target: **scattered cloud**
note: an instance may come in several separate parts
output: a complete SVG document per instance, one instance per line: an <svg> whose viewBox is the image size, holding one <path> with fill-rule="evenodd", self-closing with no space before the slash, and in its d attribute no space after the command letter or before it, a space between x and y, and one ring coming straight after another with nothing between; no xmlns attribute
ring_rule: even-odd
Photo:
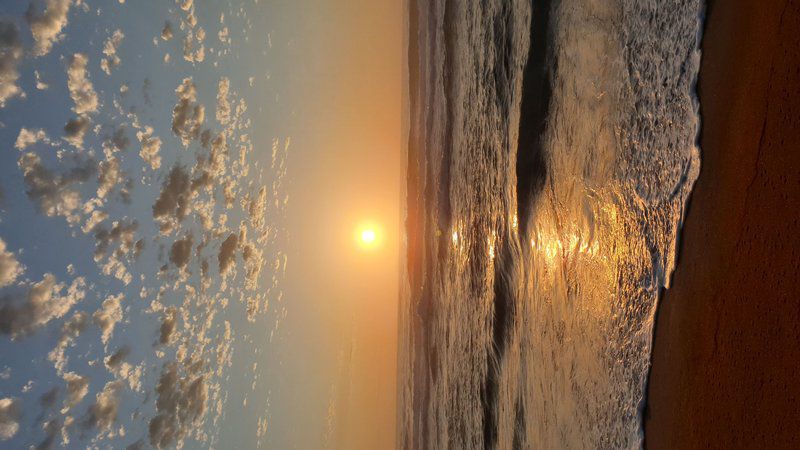
<svg viewBox="0 0 800 450"><path fill-rule="evenodd" d="M154 131L152 127L146 126L143 130L137 131L136 136L140 144L140 156L146 163L150 165L151 169L156 170L160 168L161 164L161 157L159 154L162 143L161 138L152 135Z"/></svg>
<svg viewBox="0 0 800 450"><path fill-rule="evenodd" d="M171 39L172 39L173 35L172 24L168 21L166 21L163 28L160 36L162 40L167 41Z"/></svg>
<svg viewBox="0 0 800 450"><path fill-rule="evenodd" d="M105 346L113 334L114 326L122 320L122 309L120 305L121 301L125 296L122 294L108 296L104 301L101 306L93 315L94 322L102 331L101 340Z"/></svg>
<svg viewBox="0 0 800 450"><path fill-rule="evenodd" d="M238 246L238 237L235 233L231 233L220 246L219 255L218 253L219 270L222 275L225 275L231 267L235 261L235 252Z"/></svg>
<svg viewBox="0 0 800 450"><path fill-rule="evenodd" d="M176 329L177 315L177 309L171 306L166 310L160 327L159 336L159 344L167 344L171 342Z"/></svg>
<svg viewBox="0 0 800 450"><path fill-rule="evenodd" d="M181 442L201 420L205 412L208 390L204 375L190 373L180 374L178 364L174 362L165 365L156 387L157 396L156 405L157 415L149 422L149 436L151 445L157 448L166 448Z"/></svg>
<svg viewBox="0 0 800 450"><path fill-rule="evenodd" d="M19 430L19 422L21 415L21 402L15 398L4 398L0 400L0 440L7 440L12 438Z"/></svg>
<svg viewBox="0 0 800 450"><path fill-rule="evenodd" d="M73 372L68 372L63 375L63 378L67 385L67 395L61 412L66 413L81 402L88 393L89 385L89 377L81 376Z"/></svg>
<svg viewBox="0 0 800 450"><path fill-rule="evenodd" d="M79 277L74 280L69 287L62 283L57 283L55 276L46 273L41 281L32 285L26 293L16 295L8 294L0 298L0 333L9 335L14 339L27 334L31 334L54 319L64 316L74 305L85 297L85 280ZM62 293L66 287L66 293Z"/></svg>
<svg viewBox="0 0 800 450"><path fill-rule="evenodd" d="M186 267L191 257L193 243L193 239L192 235L187 235L186 237L175 241L170 248L169 259L174 265L181 269Z"/></svg>
<svg viewBox="0 0 800 450"><path fill-rule="evenodd" d="M61 32L66 25L68 20L68 14L71 3L71 0L51 0L37 1L35 0L31 2L26 14L26 20L30 26L34 41L34 46L33 53L37 56L43 56L50 52L54 43L61 39Z"/></svg>
<svg viewBox="0 0 800 450"><path fill-rule="evenodd" d="M88 79L86 67L89 59L85 54L75 53L71 59L67 70L68 80L68 88L72 99L74 103L73 111L77 114L82 115L96 112L99 104L97 95L90 80Z"/></svg>
<svg viewBox="0 0 800 450"><path fill-rule="evenodd" d="M22 91L16 83L20 76L18 69L23 53L21 42L19 38L19 31L16 24L4 19L0 19L0 108L4 107L6 102L10 99L17 96L22 95Z"/></svg>
<svg viewBox="0 0 800 450"><path fill-rule="evenodd" d="M103 52L104 56L101 61L101 68L107 75L111 75L112 69L120 65L121 61L117 54L117 50L125 35L118 28L106 41L104 45Z"/></svg>
<svg viewBox="0 0 800 450"><path fill-rule="evenodd" d="M96 165L92 160L86 160L66 172L61 174L53 172L43 165L41 159L37 154L28 152L23 154L18 161L18 165L22 171L25 183L29 189L25 192L37 206L41 212L48 216L64 216L70 223L75 223L80 219L76 212L82 204L81 195L76 186L87 181L95 173Z"/></svg>
<svg viewBox="0 0 800 450"><path fill-rule="evenodd" d="M228 96L229 94L230 82L228 78L224 77L219 80L217 97L216 118L219 123L226 126L230 121L231 117L231 107Z"/></svg>
<svg viewBox="0 0 800 450"><path fill-rule="evenodd" d="M103 390L96 395L95 403L90 406L83 422L84 428L96 428L100 431L109 431L116 421L119 407L119 393L124 387L123 383L118 380L107 382Z"/></svg>
<svg viewBox="0 0 800 450"><path fill-rule="evenodd" d="M75 147L81 149L83 148L84 137L89 127L90 123L89 119L85 117L78 117L69 120L64 128L65 135L63 139Z"/></svg>
<svg viewBox="0 0 800 450"><path fill-rule="evenodd" d="M201 104L197 103L197 91L191 77L183 79L182 83L176 88L175 92L178 98L178 102L173 109L172 120L172 130L174 134L180 138L184 146L188 146L191 141L199 137L204 120L205 114L205 107Z"/></svg>
<svg viewBox="0 0 800 450"><path fill-rule="evenodd" d="M190 201L193 193L190 180L189 175L183 167L176 165L171 170L163 186L160 194L153 206L153 217L161 223L162 230L168 230L176 222L180 222L185 216L189 210Z"/></svg>
<svg viewBox="0 0 800 450"><path fill-rule="evenodd" d="M38 70L34 70L35 80L35 85L37 90L45 90L49 88L49 85L43 81L42 80L40 72Z"/></svg>
<svg viewBox="0 0 800 450"><path fill-rule="evenodd" d="M88 323L88 315L83 312L76 312L73 316L62 325L61 334L55 347L48 353L48 360L54 363L57 373L62 374L66 369L68 358L66 355L66 349L73 344L75 339L84 331Z"/></svg>
<svg viewBox="0 0 800 450"><path fill-rule="evenodd" d="M7 250L5 242L0 237L0 288L10 285L15 282L18 276L22 274L23 270L23 266L18 262L15 255Z"/></svg>
<svg viewBox="0 0 800 450"><path fill-rule="evenodd" d="M15 143L15 148L22 150L41 141L42 142L49 143L49 139L44 129L29 129L22 127Z"/></svg>

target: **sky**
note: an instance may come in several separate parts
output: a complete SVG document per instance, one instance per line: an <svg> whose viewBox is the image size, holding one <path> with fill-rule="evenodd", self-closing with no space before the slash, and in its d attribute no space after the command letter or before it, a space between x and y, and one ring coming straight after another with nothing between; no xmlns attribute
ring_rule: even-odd
<svg viewBox="0 0 800 450"><path fill-rule="evenodd" d="M300 448L383 448L394 445L397 311L400 229L402 6L390 0L211 1L25 0L0 5L0 201L0 447L54 446ZM361 229L375 229L377 242L367 247L358 242Z"/></svg>

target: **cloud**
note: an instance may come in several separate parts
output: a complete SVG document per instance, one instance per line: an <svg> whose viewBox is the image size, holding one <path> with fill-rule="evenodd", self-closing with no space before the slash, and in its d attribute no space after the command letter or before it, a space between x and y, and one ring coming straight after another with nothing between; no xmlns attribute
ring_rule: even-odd
<svg viewBox="0 0 800 450"><path fill-rule="evenodd" d="M0 400L0 440L7 440L12 438L19 430L19 422L21 415L21 403L18 399L12 398L4 398Z"/></svg>
<svg viewBox="0 0 800 450"><path fill-rule="evenodd" d="M44 167L39 156L30 152L22 155L17 163L23 173L24 180L29 189L25 192L30 200L34 202L42 213L48 216L62 216L72 223L80 220L75 211L82 205L81 195L74 185L87 181L95 171L94 161L88 160L81 164L62 174L57 174Z"/></svg>
<svg viewBox="0 0 800 450"><path fill-rule="evenodd" d="M157 415L149 422L149 436L151 445L157 448L169 447L182 442L184 438L202 419L205 412L208 390L204 375L195 375L188 373L181 376L177 363L172 362L165 365L156 387L157 396L156 405Z"/></svg>
<svg viewBox="0 0 800 450"><path fill-rule="evenodd" d="M113 156L104 161L100 162L99 167L99 172L97 192L97 197L103 199L111 192L116 185L123 181L123 175L120 169L119 160Z"/></svg>
<svg viewBox="0 0 800 450"><path fill-rule="evenodd" d="M185 169L180 166L175 166L171 170L166 181L164 183L160 194L153 206L153 217L162 223L162 229L169 226L170 222L179 222L184 218L189 209L189 203L193 193L189 176Z"/></svg>
<svg viewBox="0 0 800 450"><path fill-rule="evenodd" d="M118 28L106 41L104 45L103 54L105 55L100 64L102 69L107 75L111 75L111 70L119 65L122 62L117 54L117 50L125 35Z"/></svg>
<svg viewBox="0 0 800 450"><path fill-rule="evenodd" d="M110 230L104 227L95 227L95 246L94 259L98 264L105 259L105 263L101 267L104 275L112 275L127 285L132 281L132 276L123 263L124 259L137 258L144 244L143 240L135 241L135 235L138 228L138 222L134 220L127 223L123 221L114 221ZM117 245L114 251L109 251L113 245Z"/></svg>
<svg viewBox="0 0 800 450"><path fill-rule="evenodd" d="M94 323L100 327L102 334L101 339L103 344L107 344L113 333L115 325L122 320L122 310L120 303L125 296L122 294L108 296L103 302L101 308L94 313L93 316Z"/></svg>
<svg viewBox="0 0 800 450"><path fill-rule="evenodd" d="M205 109L203 105L196 102L197 98L196 86L193 82L191 77L184 79L181 85L178 86L175 91L178 98L178 102L173 109L172 120L172 130L174 134L180 138L184 146L188 146L191 141L197 138L200 134L204 119Z"/></svg>
<svg viewBox="0 0 800 450"><path fill-rule="evenodd" d="M128 382L130 387L133 391L139 391L141 388L141 381L144 364L138 366L134 366L125 361L131 351L129 346L122 346L113 354L104 358L104 363L107 369L117 377L117 379L123 380Z"/></svg>
<svg viewBox="0 0 800 450"><path fill-rule="evenodd" d="M37 90L45 90L49 88L48 84L42 81L40 72L38 70L34 70L35 80L35 85Z"/></svg>
<svg viewBox="0 0 800 450"><path fill-rule="evenodd" d="M257 197L250 200L248 207L248 211L251 221L251 223L255 229L260 229L264 227L266 223L267 190L266 186L262 186L259 190Z"/></svg>
<svg viewBox="0 0 800 450"><path fill-rule="evenodd" d="M21 42L19 38L19 30L15 23L0 19L0 108L4 107L6 101L23 93L16 83L20 76L18 69L19 64L23 54Z"/></svg>
<svg viewBox="0 0 800 450"><path fill-rule="evenodd" d="M185 238L175 241L170 248L169 260L179 268L183 269L188 263L191 257L191 253L193 244L193 239L192 235L187 235Z"/></svg>
<svg viewBox="0 0 800 450"><path fill-rule="evenodd" d="M85 297L85 280L79 277L75 279L64 294L65 284L56 282L56 278L51 274L45 274L41 281L32 285L24 295L6 295L0 299L0 333L10 335L13 340L23 335L32 333L52 320L64 316L74 305Z"/></svg>
<svg viewBox="0 0 800 450"><path fill-rule="evenodd" d="M121 256L135 250L135 234L138 229L138 222L134 220L127 223L123 221L117 221L113 222L111 229L99 228L95 231L95 245L94 259L96 262L101 261L104 257L108 255L108 251L112 244L119 243L120 255Z"/></svg>
<svg viewBox="0 0 800 450"><path fill-rule="evenodd" d="M104 363L108 369L114 369L120 366L125 360L130 353L130 347L126 345L120 348L114 353L104 359Z"/></svg>
<svg viewBox="0 0 800 450"><path fill-rule="evenodd" d="M46 133L43 129L29 129L22 127L15 143L15 148L22 150L41 141L46 143L50 143Z"/></svg>
<svg viewBox="0 0 800 450"><path fill-rule="evenodd" d="M53 419L45 422L42 426L45 433L45 439L36 446L34 450L49 450L55 447L55 440L58 434L58 433L62 431L62 424L58 419Z"/></svg>
<svg viewBox="0 0 800 450"><path fill-rule="evenodd" d="M225 125L230 122L231 114L231 106L228 98L229 92L230 82L228 78L224 77L219 80L217 97L216 118L220 124Z"/></svg>
<svg viewBox="0 0 800 450"><path fill-rule="evenodd" d="M222 275L226 274L235 261L235 254L238 244L238 236L232 232L220 246L219 255L218 253L219 270Z"/></svg>
<svg viewBox="0 0 800 450"><path fill-rule="evenodd" d="M154 170L159 169L161 165L161 158L159 154L162 142L160 138L153 136L153 127L147 126L141 131L137 131L136 136L141 146L140 153L141 158Z"/></svg>
<svg viewBox="0 0 800 450"><path fill-rule="evenodd" d="M130 144L130 140L126 132L126 126L119 126L112 135L110 139L110 143L118 150L123 150L127 148Z"/></svg>
<svg viewBox="0 0 800 450"><path fill-rule="evenodd" d="M168 21L166 21L162 30L161 35L161 39L165 41L172 39L173 35L172 24Z"/></svg>
<svg viewBox="0 0 800 450"><path fill-rule="evenodd" d="M88 62L87 56L81 53L77 53L72 56L67 72L68 78L68 88L72 99L74 103L73 109L76 114L81 115L96 112L99 102L95 91L90 80L87 77L86 67Z"/></svg>
<svg viewBox="0 0 800 450"><path fill-rule="evenodd" d="M176 328L177 316L177 310L172 306L167 309L160 328L159 342L162 344L167 344L171 342L174 333Z"/></svg>
<svg viewBox="0 0 800 450"><path fill-rule="evenodd" d="M183 54L184 60L194 63L197 62L203 62L205 58L205 47L203 42L206 36L203 28L199 28L195 31L189 28L183 42Z"/></svg>
<svg viewBox="0 0 800 450"><path fill-rule="evenodd" d="M63 378L67 385L67 396L65 400L64 406L61 411L62 413L66 413L75 406L79 404L88 393L89 383L89 377L81 376L73 372L63 374Z"/></svg>
<svg viewBox="0 0 800 450"><path fill-rule="evenodd" d="M65 140L76 148L82 149L83 145L84 137L89 127L90 123L89 119L85 117L77 117L68 121L65 126L64 129L65 134L64 139Z"/></svg>
<svg viewBox="0 0 800 450"><path fill-rule="evenodd" d="M97 394L95 403L90 406L84 419L83 424L84 428L89 428L94 427L101 431L105 431L110 429L117 419L119 404L119 393L124 386L121 381L117 380L107 383L102 391Z"/></svg>
<svg viewBox="0 0 800 450"><path fill-rule="evenodd" d="M60 34L67 23L67 18L71 2L71 0L47 0L43 1L32 1L26 13L26 19L30 26L33 37L35 42L33 52L36 56L42 56L49 53L54 43L60 40Z"/></svg>
<svg viewBox="0 0 800 450"><path fill-rule="evenodd" d="M22 274L23 270L23 266L18 262L14 254L6 250L6 244L0 237L0 288L10 285L15 282L18 276Z"/></svg>
<svg viewBox="0 0 800 450"><path fill-rule="evenodd" d="M54 363L54 366L59 374L63 373L68 362L68 358L64 352L85 329L88 323L88 317L86 313L82 312L76 312L70 319L63 324L60 337L55 347L48 353L48 360Z"/></svg>

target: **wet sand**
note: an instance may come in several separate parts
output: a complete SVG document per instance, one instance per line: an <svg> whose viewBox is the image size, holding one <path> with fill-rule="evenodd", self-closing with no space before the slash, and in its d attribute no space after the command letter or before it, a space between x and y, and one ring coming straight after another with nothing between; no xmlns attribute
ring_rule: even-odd
<svg viewBox="0 0 800 450"><path fill-rule="evenodd" d="M652 366L645 415L645 436L647 448L800 448L800 220L800 1L758 1L732 0L710 2L707 12L699 86L703 124L701 135L702 169L694 190L682 233L678 261L670 289L664 292L657 315Z"/></svg>

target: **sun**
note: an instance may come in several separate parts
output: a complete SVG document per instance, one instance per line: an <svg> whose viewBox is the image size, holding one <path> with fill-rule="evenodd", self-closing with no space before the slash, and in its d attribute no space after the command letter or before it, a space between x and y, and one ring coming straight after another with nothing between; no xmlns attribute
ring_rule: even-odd
<svg viewBox="0 0 800 450"><path fill-rule="evenodd" d="M372 229L366 229L361 232L361 241L365 244L371 244L375 242L376 238L376 234L374 230Z"/></svg>
<svg viewBox="0 0 800 450"><path fill-rule="evenodd" d="M360 247L364 249L371 249L375 248L379 245L380 241L380 235L377 227L373 225L365 225L358 228L356 232L356 239Z"/></svg>

